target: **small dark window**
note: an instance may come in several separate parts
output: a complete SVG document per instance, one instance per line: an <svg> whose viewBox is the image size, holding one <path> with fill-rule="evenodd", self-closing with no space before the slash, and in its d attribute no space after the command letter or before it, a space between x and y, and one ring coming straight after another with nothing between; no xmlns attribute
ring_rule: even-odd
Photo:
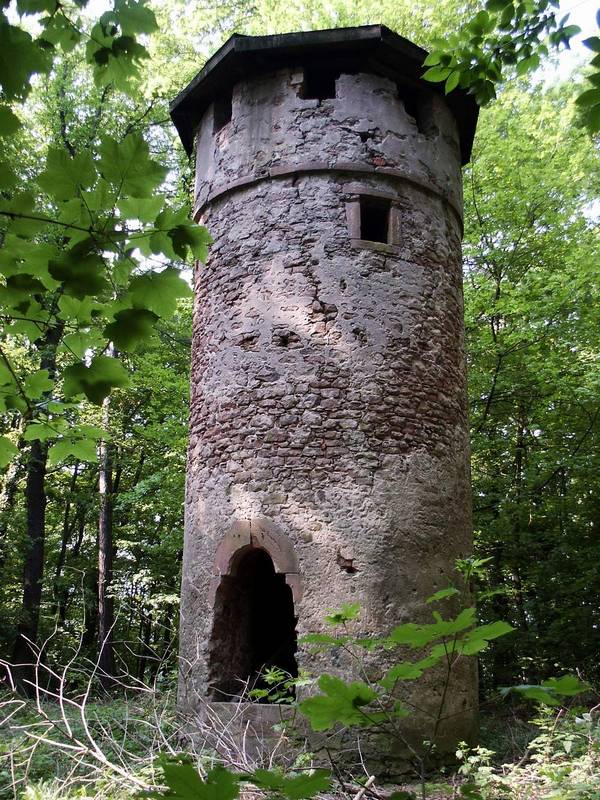
<svg viewBox="0 0 600 800"><path fill-rule="evenodd" d="M232 115L232 92L231 90L224 95L218 98L214 102L214 121L213 132L215 133L222 129L227 123L231 121Z"/></svg>
<svg viewBox="0 0 600 800"><path fill-rule="evenodd" d="M360 239L369 241L387 243L388 239L389 221L391 204L390 200L374 197L364 196L360 198Z"/></svg>
<svg viewBox="0 0 600 800"><path fill-rule="evenodd" d="M423 134L430 137L436 136L438 132L433 117L432 102L432 98L430 94L425 92L421 92L410 86L398 84L398 97L403 104L407 114L414 119L418 131Z"/></svg>
<svg viewBox="0 0 600 800"><path fill-rule="evenodd" d="M418 125L419 109L419 103L418 92L411 87L399 85L398 88L398 96L404 106L406 113L414 119Z"/></svg>
<svg viewBox="0 0 600 800"><path fill-rule="evenodd" d="M336 97L336 81L340 74L335 70L314 66L304 68L304 79L299 94L302 99L331 99Z"/></svg>

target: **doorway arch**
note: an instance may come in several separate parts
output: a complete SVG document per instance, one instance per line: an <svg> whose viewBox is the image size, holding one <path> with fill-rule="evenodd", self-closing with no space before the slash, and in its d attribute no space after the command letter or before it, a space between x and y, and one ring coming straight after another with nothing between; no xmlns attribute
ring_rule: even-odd
<svg viewBox="0 0 600 800"><path fill-rule="evenodd" d="M230 560L228 574L223 575L215 592L213 626L209 646L209 679L212 699L223 701L238 700L246 690L267 688L261 676L265 669L277 668L294 677L298 675L296 659L297 637L293 594L284 574L277 572L273 559L265 548L249 544L239 549Z"/></svg>

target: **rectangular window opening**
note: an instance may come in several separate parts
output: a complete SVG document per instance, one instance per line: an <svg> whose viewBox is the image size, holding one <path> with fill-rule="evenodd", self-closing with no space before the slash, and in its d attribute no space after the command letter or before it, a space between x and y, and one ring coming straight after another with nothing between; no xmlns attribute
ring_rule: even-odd
<svg viewBox="0 0 600 800"><path fill-rule="evenodd" d="M299 92L299 96L303 99L316 99L320 100L329 99L334 99L336 96L336 80L340 75L340 71L314 66L304 68L304 79Z"/></svg>
<svg viewBox="0 0 600 800"><path fill-rule="evenodd" d="M429 93L421 92L410 86L397 84L398 97L403 104L406 114L413 118L419 132L429 137L437 135L437 128L433 119L432 102L432 98Z"/></svg>
<svg viewBox="0 0 600 800"><path fill-rule="evenodd" d="M232 90L230 90L214 101L214 118L213 133L216 133L222 129L225 125L231 121L232 115Z"/></svg>
<svg viewBox="0 0 600 800"><path fill-rule="evenodd" d="M360 239L375 242L388 243L391 201L381 198L366 196L360 197Z"/></svg>

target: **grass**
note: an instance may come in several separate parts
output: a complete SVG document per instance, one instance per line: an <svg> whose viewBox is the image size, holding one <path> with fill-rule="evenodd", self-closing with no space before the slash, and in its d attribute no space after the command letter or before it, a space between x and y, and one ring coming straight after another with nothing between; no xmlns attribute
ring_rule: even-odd
<svg viewBox="0 0 600 800"><path fill-rule="evenodd" d="M30 704L15 705L14 698L0 698L4 718L13 713L0 727L0 800L72 800L84 798L99 800L126 800L138 796L144 786L159 786L164 779L155 765L159 752L182 750L181 722L174 707L172 691L159 696L147 694L86 704L83 717L80 708L71 707L62 719L58 703L45 703L42 713ZM463 748L458 770L431 777L425 789L429 800L469 797L476 800L600 800L600 728L597 710L550 711L538 714L532 721L520 709L506 706L482 717L480 747ZM395 797L421 797L418 784L409 783L399 787L376 787L378 798L389 797L392 791L407 793ZM199 764L207 763L208 755L201 749L196 755ZM340 792L335 797L352 797L352 791ZM364 800L374 799L367 793Z"/></svg>

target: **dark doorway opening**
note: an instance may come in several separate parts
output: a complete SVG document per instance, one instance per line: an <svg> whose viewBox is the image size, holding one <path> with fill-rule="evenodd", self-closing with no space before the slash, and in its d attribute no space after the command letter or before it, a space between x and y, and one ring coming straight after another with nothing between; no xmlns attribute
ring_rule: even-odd
<svg viewBox="0 0 600 800"><path fill-rule="evenodd" d="M296 627L292 594L284 575L276 573L272 560L266 551L256 548L248 548L240 553L230 575L223 577L215 598L214 624L210 643L209 666L212 698L221 701L236 700L247 690L268 688L261 676L266 669L277 668L295 678L298 673L295 655L297 646ZM270 702L266 696L262 701Z"/></svg>
<svg viewBox="0 0 600 800"><path fill-rule="evenodd" d="M389 221L391 202L387 199L369 196L362 196L360 199L360 238L367 241L388 243Z"/></svg>

